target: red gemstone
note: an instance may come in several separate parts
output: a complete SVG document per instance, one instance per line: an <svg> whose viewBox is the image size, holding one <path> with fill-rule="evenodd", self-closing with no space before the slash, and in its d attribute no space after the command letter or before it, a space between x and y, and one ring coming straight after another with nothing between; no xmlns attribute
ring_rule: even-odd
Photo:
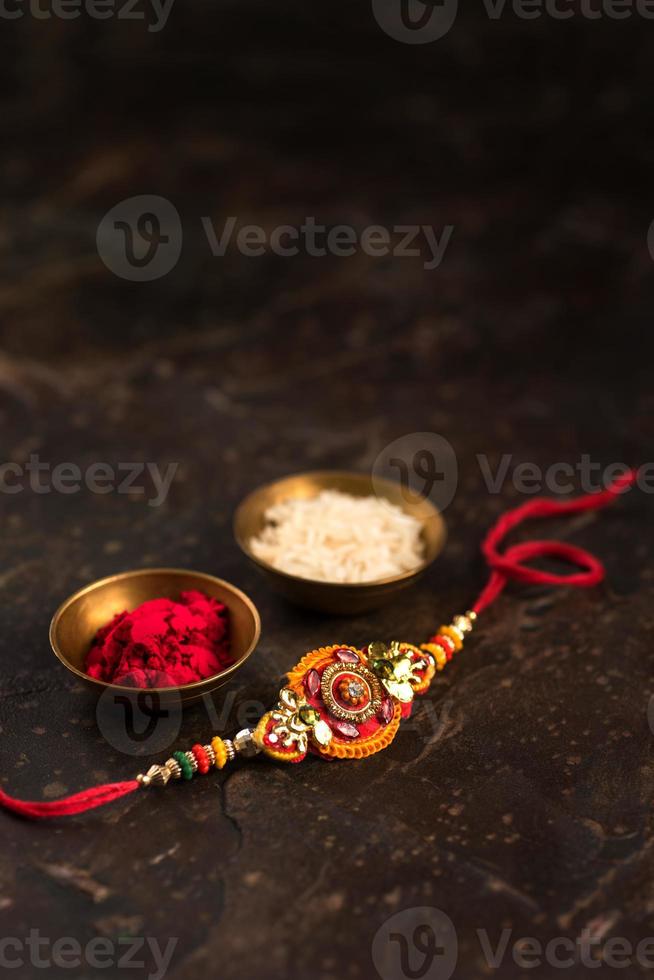
<svg viewBox="0 0 654 980"><path fill-rule="evenodd" d="M312 698L317 694L320 689L321 683L321 679L319 674L315 669L311 669L307 674L305 678L305 685L308 693Z"/></svg>
<svg viewBox="0 0 654 980"><path fill-rule="evenodd" d="M341 662L348 663L356 663L360 660L358 656L354 651L347 649L340 649L335 651L335 655Z"/></svg>
<svg viewBox="0 0 654 980"><path fill-rule="evenodd" d="M385 699L382 703L380 710L380 715L385 725L388 725L392 719L394 711L392 703L389 699Z"/></svg>
<svg viewBox="0 0 654 980"><path fill-rule="evenodd" d="M359 730L353 725L344 721L333 721L331 724L332 728L339 734L346 738L355 738L359 736Z"/></svg>

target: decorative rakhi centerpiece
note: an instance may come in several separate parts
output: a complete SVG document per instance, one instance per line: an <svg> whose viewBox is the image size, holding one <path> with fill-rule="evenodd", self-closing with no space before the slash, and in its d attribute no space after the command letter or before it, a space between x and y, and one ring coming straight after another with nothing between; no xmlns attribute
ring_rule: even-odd
<svg viewBox="0 0 654 980"><path fill-rule="evenodd" d="M301 762L310 751L328 758L364 758L386 748L394 738L402 718L409 716L414 695L427 691L438 665L432 652L406 643L393 643L390 647L374 642L365 649L342 645L328 646L308 653L288 674L288 686L281 690L277 707L265 714L252 734L254 748L279 761ZM466 630L472 628L472 618L465 618ZM442 648L442 665L447 662L447 652Z"/></svg>

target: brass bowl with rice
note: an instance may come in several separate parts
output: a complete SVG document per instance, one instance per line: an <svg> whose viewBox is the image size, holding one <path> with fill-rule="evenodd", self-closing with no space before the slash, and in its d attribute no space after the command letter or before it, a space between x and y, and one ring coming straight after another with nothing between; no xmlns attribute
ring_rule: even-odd
<svg viewBox="0 0 654 980"><path fill-rule="evenodd" d="M289 600L315 610L337 614L354 614L378 608L414 583L442 550L446 535L444 519L430 501L392 481L347 471L318 471L294 475L260 487L240 504L234 518L235 539L245 554L263 572L272 588Z"/></svg>

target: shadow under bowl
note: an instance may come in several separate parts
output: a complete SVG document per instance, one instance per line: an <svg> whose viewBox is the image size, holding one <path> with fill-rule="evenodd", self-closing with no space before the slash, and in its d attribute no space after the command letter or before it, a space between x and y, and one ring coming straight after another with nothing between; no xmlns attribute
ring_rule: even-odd
<svg viewBox="0 0 654 980"><path fill-rule="evenodd" d="M234 534L240 548L265 576L273 590L296 604L319 611L341 615L353 615L378 608L415 583L442 550L446 536L445 523L441 514L428 499L418 496L398 483L366 474L344 471L317 471L293 475L260 487L244 499L237 509L234 518ZM323 490L336 490L358 497L381 496L422 522L423 561L414 568L391 577L371 582L357 583L333 583L304 578L281 571L256 556L251 549L251 539L258 536L266 525L265 512L273 505L289 499L310 499Z"/></svg>
<svg viewBox="0 0 654 980"><path fill-rule="evenodd" d="M171 702L189 704L222 687L245 662L254 650L259 640L261 628L259 612L247 595L226 581L204 573L180 569L157 568L129 571L96 581L73 594L56 611L50 625L50 643L57 657L71 672L101 693L105 688L135 696L140 689L91 678L84 670L84 661L97 631L120 612L133 610L146 601L158 598L179 599L182 592L196 590L221 601L228 608L230 647L234 662L222 671L203 680L175 687L148 688L148 692L156 692L161 703Z"/></svg>

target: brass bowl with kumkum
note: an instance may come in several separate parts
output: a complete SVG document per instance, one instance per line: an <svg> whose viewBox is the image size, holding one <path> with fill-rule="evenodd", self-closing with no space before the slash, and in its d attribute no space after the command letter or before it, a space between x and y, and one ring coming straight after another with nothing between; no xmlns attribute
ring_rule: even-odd
<svg viewBox="0 0 654 980"><path fill-rule="evenodd" d="M88 654L98 634L117 615L134 610L154 599L167 599L177 602L183 594L195 592L219 601L226 607L229 662L222 670L190 683L148 687L144 689L157 695L160 703L190 704L221 688L245 662L256 648L260 636L261 626L258 609L247 595L230 583L205 573L175 568L154 568L129 571L95 581L71 595L54 614L50 627L50 643L55 654L67 669L99 693L108 689L134 696L139 689L132 684L113 683L90 675L86 667Z"/></svg>

